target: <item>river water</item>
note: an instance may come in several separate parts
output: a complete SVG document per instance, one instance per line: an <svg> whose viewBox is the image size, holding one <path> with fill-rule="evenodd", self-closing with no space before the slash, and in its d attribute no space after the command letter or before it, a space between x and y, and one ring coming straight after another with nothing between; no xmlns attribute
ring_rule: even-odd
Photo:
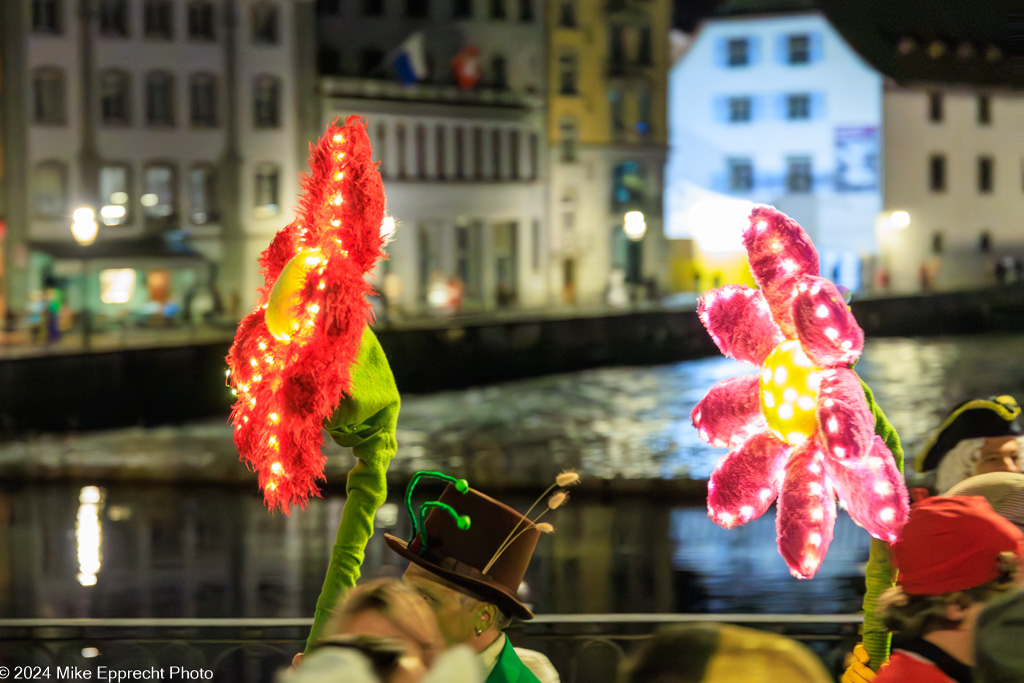
<svg viewBox="0 0 1024 683"><path fill-rule="evenodd" d="M689 412L712 383L752 369L719 357L655 367L599 369L454 392L404 397L399 435L400 451L391 468L398 475L433 468L464 476L480 490L505 490L499 496L522 511L561 468L576 467L592 485L550 516L557 532L542 539L527 574L525 596L538 612L718 612L835 613L859 610L869 537L841 511L832 548L814 581L793 580L775 549L772 513L741 528L725 531L708 521L700 499L670 494L678 480L706 478L722 453L701 443L689 422ZM126 430L98 435L46 436L0 448L0 465L13 451L38 453L63 464L59 479L0 480L0 617L305 617L312 613L345 497L337 487L290 516L268 514L242 465L234 462L229 427L218 421L145 432ZM1024 397L1024 333L965 337L871 340L857 369L870 386L912 455L948 408L965 397L1007 393ZM189 464L202 446L205 461L222 459L246 486L193 476L186 482L143 481L129 473L149 451ZM363 575L400 574L404 563L388 550L377 533L368 548ZM407 537L410 528L399 508L402 491L396 485L378 519L377 527ZM350 461L330 446L329 482L340 484ZM89 467L100 461L115 468Z"/></svg>

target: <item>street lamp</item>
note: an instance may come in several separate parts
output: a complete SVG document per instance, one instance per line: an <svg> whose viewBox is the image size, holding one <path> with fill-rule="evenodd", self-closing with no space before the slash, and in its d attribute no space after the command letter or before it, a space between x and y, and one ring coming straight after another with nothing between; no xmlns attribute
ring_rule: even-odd
<svg viewBox="0 0 1024 683"><path fill-rule="evenodd" d="M89 207L80 207L73 212L73 221L70 228L75 241L83 248L92 244L96 239L98 232L98 225L95 218L95 211ZM91 325L88 301L88 263L82 250L82 287L83 347L88 350L91 345Z"/></svg>
<svg viewBox="0 0 1024 683"><path fill-rule="evenodd" d="M624 216L623 228L627 237L634 242L642 240L646 232L646 225L644 215L641 211L629 211Z"/></svg>

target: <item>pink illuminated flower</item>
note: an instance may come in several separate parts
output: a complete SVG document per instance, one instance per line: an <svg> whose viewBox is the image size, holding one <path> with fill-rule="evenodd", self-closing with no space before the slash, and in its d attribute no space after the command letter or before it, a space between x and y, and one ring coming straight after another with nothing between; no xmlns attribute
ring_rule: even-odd
<svg viewBox="0 0 1024 683"><path fill-rule="evenodd" d="M776 522L778 549L796 578L813 578L832 540L837 495L853 520L874 536L892 543L909 514L905 484L888 447L874 432L874 420L858 376L850 368L863 351L864 335L835 285L818 275L818 255L806 233L795 221L771 207L757 207L742 238L758 290L732 284L709 292L698 302L698 314L723 355L760 367L760 373L726 379L712 387L690 415L702 439L711 445L731 449L718 463L708 483L708 515L725 529L758 518L778 499Z"/></svg>

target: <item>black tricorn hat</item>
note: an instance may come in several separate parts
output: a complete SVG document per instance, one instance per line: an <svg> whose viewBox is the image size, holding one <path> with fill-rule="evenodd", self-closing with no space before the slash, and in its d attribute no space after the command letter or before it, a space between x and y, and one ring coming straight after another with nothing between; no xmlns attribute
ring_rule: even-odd
<svg viewBox="0 0 1024 683"><path fill-rule="evenodd" d="M383 538L392 550L431 573L465 589L469 593L498 606L503 612L525 620L533 618L533 612L517 598L517 593L541 533L535 525L514 509L468 486L465 493L460 493L456 486L449 484L437 501L451 507L460 517L469 516L469 528L462 528L452 514L440 507L434 507L424 520L423 527L409 543L386 533ZM510 537L514 538L500 554L499 549Z"/></svg>
<svg viewBox="0 0 1024 683"><path fill-rule="evenodd" d="M937 468L940 461L956 444L965 439L1022 435L1022 430L1017 420L1022 410L1013 396L1003 395L984 399L975 399L969 400L953 408L917 457L916 462L918 472L926 472Z"/></svg>

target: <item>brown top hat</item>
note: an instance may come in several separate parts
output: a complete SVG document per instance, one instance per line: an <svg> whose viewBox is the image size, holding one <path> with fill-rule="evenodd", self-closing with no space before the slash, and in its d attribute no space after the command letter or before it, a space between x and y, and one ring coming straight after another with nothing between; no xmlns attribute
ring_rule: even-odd
<svg viewBox="0 0 1024 683"><path fill-rule="evenodd" d="M459 492L454 485L448 485L438 500L452 507L459 514L470 517L470 528L463 530L446 510L435 507L425 519L423 533L427 540L425 548L420 533L409 543L388 534L384 535L385 541L392 550L426 570L497 606L506 613L525 620L533 618L533 613L516 596L541 532L518 511L470 487L465 494ZM515 539L493 562L487 572L482 572L517 525Z"/></svg>

